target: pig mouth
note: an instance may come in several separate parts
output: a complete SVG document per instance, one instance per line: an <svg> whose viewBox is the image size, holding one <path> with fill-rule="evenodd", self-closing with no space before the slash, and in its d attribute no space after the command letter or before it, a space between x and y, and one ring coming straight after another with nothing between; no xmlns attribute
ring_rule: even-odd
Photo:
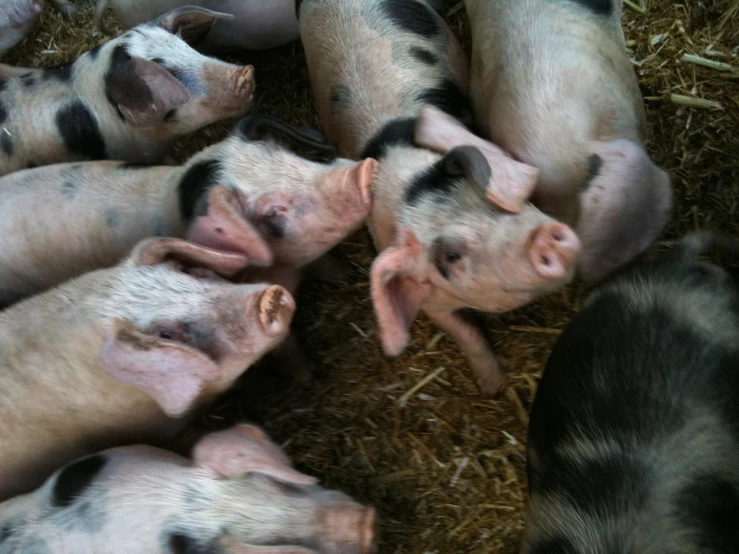
<svg viewBox="0 0 739 554"><path fill-rule="evenodd" d="M264 332L269 336L277 336L283 333L289 326L290 319L295 309L295 303L288 291L282 287L276 285L272 285L265 290L260 296L257 309L259 322Z"/></svg>

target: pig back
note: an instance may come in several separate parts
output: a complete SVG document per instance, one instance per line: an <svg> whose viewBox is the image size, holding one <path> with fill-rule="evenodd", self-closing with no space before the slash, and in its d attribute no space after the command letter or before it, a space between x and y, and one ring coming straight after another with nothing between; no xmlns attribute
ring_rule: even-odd
<svg viewBox="0 0 739 554"><path fill-rule="evenodd" d="M299 23L314 94L321 122L329 141L337 144L340 155L356 158L369 141L391 120L415 117L421 106L431 103L471 123L471 112L466 95L467 62L456 39L438 14L424 1L372 0L304 0L299 6Z"/></svg>
<svg viewBox="0 0 739 554"><path fill-rule="evenodd" d="M473 42L470 91L476 117L494 142L525 162L534 164L541 169L541 186L581 183L587 171L588 142L599 140L606 141L622 138L643 145L645 132L644 106L635 73L626 55L622 29L616 13L596 14L587 4L611 5L611 1L591 3L570 1L554 2L543 0L505 0L497 2L467 0Z"/></svg>
<svg viewBox="0 0 739 554"><path fill-rule="evenodd" d="M611 552L656 553L735 552L739 546L736 525L739 508L739 409L735 400L739 390L739 298L736 284L721 270L701 263L682 268L666 264L637 269L600 290L571 322L552 351L532 409L528 453L530 500L523 554L551 552L555 546L569 553Z"/></svg>

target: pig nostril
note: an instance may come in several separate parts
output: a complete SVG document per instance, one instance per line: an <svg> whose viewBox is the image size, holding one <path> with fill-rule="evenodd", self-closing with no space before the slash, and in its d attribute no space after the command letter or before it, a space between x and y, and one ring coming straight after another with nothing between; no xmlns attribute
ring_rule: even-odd
<svg viewBox="0 0 739 554"><path fill-rule="evenodd" d="M554 240L558 242L562 242L564 240L564 236L561 234L557 232L556 232L552 235L554 239Z"/></svg>
<svg viewBox="0 0 739 554"><path fill-rule="evenodd" d="M545 256L541 256L540 259L541 263L545 266L548 267L551 263L551 261L549 257Z"/></svg>

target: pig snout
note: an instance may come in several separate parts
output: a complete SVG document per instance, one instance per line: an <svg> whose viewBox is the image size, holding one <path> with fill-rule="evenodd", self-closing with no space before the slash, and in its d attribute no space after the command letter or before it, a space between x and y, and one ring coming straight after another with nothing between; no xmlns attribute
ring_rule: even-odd
<svg viewBox="0 0 739 554"><path fill-rule="evenodd" d="M530 261L536 272L544 280L557 280L566 277L574 266L579 256L581 248L580 240L570 227L562 223L548 223L539 227L534 233L529 254Z"/></svg>
<svg viewBox="0 0 739 554"><path fill-rule="evenodd" d="M339 554L372 554L375 550L375 539L377 520L375 508L345 503L340 503L326 509L322 519L321 527L319 532L323 541L331 546L330 551Z"/></svg>
<svg viewBox="0 0 739 554"><path fill-rule="evenodd" d="M253 100L256 85L253 65L248 65L225 72L221 64L212 64L216 67L206 67L207 94L208 103L220 109L231 111L238 111L248 108Z"/></svg>
<svg viewBox="0 0 739 554"><path fill-rule="evenodd" d="M260 325L265 334L272 337L278 336L287 332L296 308L294 300L288 291L283 287L276 285L272 285L265 290L261 295L257 304L258 317Z"/></svg>

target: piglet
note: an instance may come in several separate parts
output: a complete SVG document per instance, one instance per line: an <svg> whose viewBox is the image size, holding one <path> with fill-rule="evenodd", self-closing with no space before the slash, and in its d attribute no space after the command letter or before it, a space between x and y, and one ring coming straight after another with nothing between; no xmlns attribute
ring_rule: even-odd
<svg viewBox="0 0 739 554"><path fill-rule="evenodd" d="M210 434L195 446L191 461L161 449L141 445L116 448L79 459L58 470L36 491L10 500L0 505L0 524L3 552L52 552L56 554L78 554L84 552L103 554L219 553L228 554L369 554L374 551L375 513L374 508L361 506L342 493L321 488L316 479L296 471L280 448L255 426L240 424L230 429Z"/></svg>
<svg viewBox="0 0 739 554"><path fill-rule="evenodd" d="M151 163L158 162L173 141L213 122L242 115L251 105L254 92L254 71L251 65L241 67L203 56L190 47L199 42L217 19L231 16L200 8L190 7L172 11L84 54L71 64L53 68L22 71L0 65L0 175L26 168L68 161L108 159Z"/></svg>
<svg viewBox="0 0 739 554"><path fill-rule="evenodd" d="M739 239L699 233L688 236L661 259L618 273L593 293L581 312L568 325L554 347L533 402L528 439L528 471L530 491L527 526L520 554L568 553L703 554L739 552L739 326L739 282L724 269L697 259L702 253L727 254L739 262Z"/></svg>
<svg viewBox="0 0 739 554"><path fill-rule="evenodd" d="M185 237L192 242L245 256L250 266L266 268L257 278L252 268L249 273L260 282L277 282L289 287L299 276L299 269L316 260L364 223L370 209L373 179L377 164L372 158L357 163L341 158L323 164L303 158L270 140L252 140L277 126L271 119L253 116L243 119L229 138L202 151L181 166L146 166L110 161L55 165L17 172L0 179L0 235L7 239L0 251L0 304L9 304L85 272L117 264L137 242L152 235ZM291 134L292 139L324 151L326 147L304 138L287 124L280 124L277 132ZM53 217L37 208L41 205L53 205L57 214Z"/></svg>
<svg viewBox="0 0 739 554"><path fill-rule="evenodd" d="M247 264L244 255L211 249L173 238L153 238L139 243L128 258L115 267L92 272L0 312L0 500L35 488L62 464L91 452L133 442L155 443L169 440L188 423L196 407L205 405L226 389L251 365L286 337L295 307L291 294L280 286L233 284L218 276L231 276Z"/></svg>
<svg viewBox="0 0 739 554"><path fill-rule="evenodd" d="M670 218L672 194L669 176L651 161L644 147L646 127L644 105L634 70L625 52L626 47L621 22L622 0L465 0L472 32L471 96L477 119L493 141L523 162L539 167L540 175L532 201L543 211L574 227L583 244L578 272L588 281L599 281L619 267L631 261L653 244Z"/></svg>
<svg viewBox="0 0 739 554"><path fill-rule="evenodd" d="M4 55L8 50L20 42L29 32L37 22L43 6L43 0L4 0L0 5L0 58ZM65 14L74 13L75 8L64 0L50 0L57 10Z"/></svg>
<svg viewBox="0 0 739 554"><path fill-rule="evenodd" d="M181 8L193 3L205 8L232 15L232 19L219 21L197 47L202 51L210 51L228 49L240 49L257 50L277 47L297 40L298 34L295 0L200 0L196 2L189 0L97 0L95 11L95 22L100 31L111 33L104 23L104 18L107 8L111 8L125 30L154 18L172 9Z"/></svg>
<svg viewBox="0 0 739 554"><path fill-rule="evenodd" d="M537 181L537 169L515 160L493 145L463 144L450 148L416 143L424 110L444 114L453 127L473 137L474 119L466 93L468 62L456 37L429 3L421 0L303 0L299 5L299 25L321 123L329 141L337 146L339 154L354 158L371 156L380 162L368 224L379 254L371 268L371 294L386 355L399 355L409 343L411 324L421 309L461 346L484 393L497 393L505 378L481 329L462 316L463 307L490 312L510 311L564 285L572 278L580 246L572 229L542 213L526 201Z"/></svg>

